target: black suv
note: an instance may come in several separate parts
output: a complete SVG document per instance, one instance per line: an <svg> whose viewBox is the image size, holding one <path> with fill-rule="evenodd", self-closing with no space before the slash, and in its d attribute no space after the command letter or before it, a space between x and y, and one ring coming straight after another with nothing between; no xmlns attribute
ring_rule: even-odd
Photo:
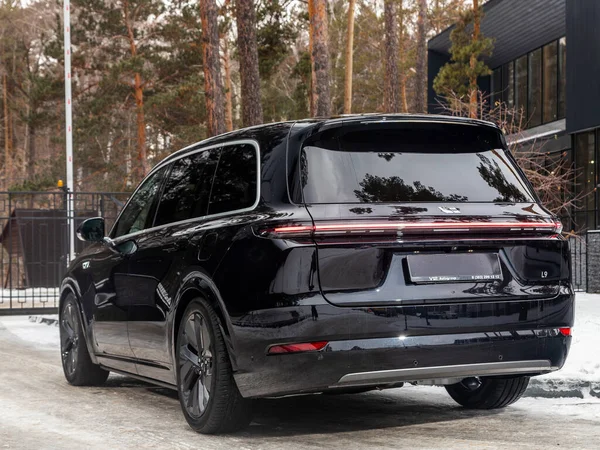
<svg viewBox="0 0 600 450"><path fill-rule="evenodd" d="M566 360L574 316L568 244L561 235L561 223L543 206L512 157L500 130L490 123L441 116L367 115L271 124L228 133L179 150L157 165L135 191L106 237L103 218L88 219L78 229L79 238L93 243L73 261L62 284L60 310L62 364L67 379L73 386L104 383L110 370L178 390L183 413L193 429L206 433L229 431L249 423L253 398L324 392L349 392L401 386L404 382L444 385L454 400L468 408L501 408L514 402L524 393L530 377L560 369Z"/></svg>

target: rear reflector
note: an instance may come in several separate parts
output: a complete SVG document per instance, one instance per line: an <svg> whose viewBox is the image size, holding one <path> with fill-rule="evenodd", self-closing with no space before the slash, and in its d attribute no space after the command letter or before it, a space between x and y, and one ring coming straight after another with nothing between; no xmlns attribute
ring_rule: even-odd
<svg viewBox="0 0 600 450"><path fill-rule="evenodd" d="M328 345L328 341L321 341L319 342L305 343L293 344L277 345L270 347L267 353L271 355L274 354L287 354L291 353L312 352L321 350Z"/></svg>
<svg viewBox="0 0 600 450"><path fill-rule="evenodd" d="M572 329L567 327L563 327L565 328L560 328L558 329L560 333L561 334L566 337L571 336L572 334Z"/></svg>

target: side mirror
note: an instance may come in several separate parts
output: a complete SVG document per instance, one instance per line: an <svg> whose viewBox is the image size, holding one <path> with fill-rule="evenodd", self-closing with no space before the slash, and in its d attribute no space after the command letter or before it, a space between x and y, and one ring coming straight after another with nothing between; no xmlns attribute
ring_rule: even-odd
<svg viewBox="0 0 600 450"><path fill-rule="evenodd" d="M90 242L103 242L105 235L105 222L103 218L99 217L95 217L86 220L82 222L78 228L76 233L78 238L83 241Z"/></svg>

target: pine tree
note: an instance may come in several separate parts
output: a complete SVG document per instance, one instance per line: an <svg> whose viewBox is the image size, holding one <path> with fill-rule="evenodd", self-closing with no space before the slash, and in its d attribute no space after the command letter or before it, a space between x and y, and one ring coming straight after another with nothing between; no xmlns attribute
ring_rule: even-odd
<svg viewBox="0 0 600 450"><path fill-rule="evenodd" d="M261 101L261 91L256 30L256 16L254 0L236 0L236 13L237 35L240 68L242 115L242 121L244 126L251 126L263 123L263 113Z"/></svg>
<svg viewBox="0 0 600 450"><path fill-rule="evenodd" d="M313 77L312 90L314 99L316 116L325 117L331 115L330 76L328 44L328 25L327 0L309 0L309 7L310 33L312 39L312 57Z"/></svg>
<svg viewBox="0 0 600 450"><path fill-rule="evenodd" d="M477 117L478 95L477 78L491 74L491 69L480 59L491 55L493 48L493 39L483 37L480 31L479 25L482 15L476 0L474 0L474 9L468 10L462 13L459 20L451 34L450 38L452 45L450 49L451 61L441 68L434 81L434 88L437 94L444 97L468 97L470 106L470 117Z"/></svg>
<svg viewBox="0 0 600 450"><path fill-rule="evenodd" d="M344 114L350 114L352 111L352 87L353 65L353 56L354 30L355 0L350 0L348 6L348 19L346 43L346 66L344 86Z"/></svg>
<svg viewBox="0 0 600 450"><path fill-rule="evenodd" d="M415 112L424 114L427 110L427 28L427 0L418 0L417 39L416 69L415 92Z"/></svg>
<svg viewBox="0 0 600 450"><path fill-rule="evenodd" d="M399 55L397 17L397 7L396 0L384 0L384 7L385 37L385 77L384 100L384 110L388 113L397 113L401 111L398 78L399 80L398 61Z"/></svg>
<svg viewBox="0 0 600 450"><path fill-rule="evenodd" d="M202 48L205 88L207 119L207 132L210 137L225 132L225 120L223 88L221 78L220 67L219 44L219 33L217 17L217 6L215 0L200 0L200 12L202 27Z"/></svg>

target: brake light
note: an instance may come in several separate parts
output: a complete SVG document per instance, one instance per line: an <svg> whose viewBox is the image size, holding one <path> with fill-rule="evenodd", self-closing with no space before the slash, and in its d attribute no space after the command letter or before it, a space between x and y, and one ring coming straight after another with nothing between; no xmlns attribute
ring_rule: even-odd
<svg viewBox="0 0 600 450"><path fill-rule="evenodd" d="M304 343L292 344L276 345L269 348L267 353L270 355L277 354L284 354L295 353L310 352L319 351L326 347L328 343L327 341L320 341L318 342Z"/></svg>
<svg viewBox="0 0 600 450"><path fill-rule="evenodd" d="M439 233L437 232L451 233L458 232L462 233L480 230L493 230L513 232L522 232L527 231L551 233L560 233L562 229L561 221L545 222L502 222L464 221L460 222L452 221L411 221L389 222L368 222L354 221L349 223L317 223L316 225L298 224L261 229L259 235L265 237L278 237L283 238L299 237L335 235L369 235L373 234L384 235L394 235L415 232Z"/></svg>
<svg viewBox="0 0 600 450"><path fill-rule="evenodd" d="M568 327L564 327L558 329L561 335L565 336L566 337L570 337L572 334L572 329Z"/></svg>

